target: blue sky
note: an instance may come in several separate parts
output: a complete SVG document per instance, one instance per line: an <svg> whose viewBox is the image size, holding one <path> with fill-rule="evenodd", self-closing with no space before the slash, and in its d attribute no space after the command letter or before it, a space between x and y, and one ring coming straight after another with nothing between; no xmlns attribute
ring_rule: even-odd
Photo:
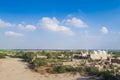
<svg viewBox="0 0 120 80"><path fill-rule="evenodd" d="M17 48L24 49L22 48L31 49L35 48L40 49L120 49L120 44L119 46L120 38L120 0L0 0L0 48L3 49L19 49Z"/></svg>

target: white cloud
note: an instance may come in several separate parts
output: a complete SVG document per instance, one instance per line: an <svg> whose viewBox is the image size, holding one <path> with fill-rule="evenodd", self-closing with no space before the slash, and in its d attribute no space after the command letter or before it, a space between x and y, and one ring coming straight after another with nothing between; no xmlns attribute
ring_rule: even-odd
<svg viewBox="0 0 120 80"><path fill-rule="evenodd" d="M0 27L10 27L14 25L8 22L6 22L1 19L0 20Z"/></svg>
<svg viewBox="0 0 120 80"><path fill-rule="evenodd" d="M70 19L68 19L63 21L63 23L70 26L81 27L82 28L83 27L87 27L87 23L86 25L82 20L75 17L74 17Z"/></svg>
<svg viewBox="0 0 120 80"><path fill-rule="evenodd" d="M19 36L23 36L23 34L11 31L8 31L4 33L6 36L11 36L12 37L13 36L18 37Z"/></svg>
<svg viewBox="0 0 120 80"><path fill-rule="evenodd" d="M36 30L36 27L33 25L26 25L25 29L28 30L32 31Z"/></svg>
<svg viewBox="0 0 120 80"><path fill-rule="evenodd" d="M102 32L100 33L107 34L108 32L108 31L107 27L102 27L100 31Z"/></svg>
<svg viewBox="0 0 120 80"><path fill-rule="evenodd" d="M18 27L23 30L29 31L33 31L37 29L36 28L34 25L30 25L18 24Z"/></svg>
<svg viewBox="0 0 120 80"><path fill-rule="evenodd" d="M58 32L63 33L69 35L74 35L74 32L69 28L65 26L61 26L60 24L60 20L59 22L55 17L51 18L47 17L43 17L40 21L39 25L45 29L48 30L55 32Z"/></svg>

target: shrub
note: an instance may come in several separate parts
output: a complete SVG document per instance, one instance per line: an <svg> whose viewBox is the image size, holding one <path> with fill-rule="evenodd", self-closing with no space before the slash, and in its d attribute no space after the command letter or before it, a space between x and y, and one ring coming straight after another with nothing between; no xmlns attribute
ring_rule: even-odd
<svg viewBox="0 0 120 80"><path fill-rule="evenodd" d="M71 66L66 66L66 71L69 72L75 72L76 70L77 69Z"/></svg>
<svg viewBox="0 0 120 80"><path fill-rule="evenodd" d="M30 63L32 62L32 59L37 55L35 53L31 52L27 52L23 54L22 54L21 58L22 58L26 61Z"/></svg>
<svg viewBox="0 0 120 80"><path fill-rule="evenodd" d="M46 59L36 58L34 62L35 65L38 66L43 66L47 64L48 63L44 60Z"/></svg>
<svg viewBox="0 0 120 80"><path fill-rule="evenodd" d="M0 59L3 58L5 58L6 54L0 53Z"/></svg>
<svg viewBox="0 0 120 80"><path fill-rule="evenodd" d="M105 80L116 80L112 75L110 71L103 71L98 73L103 76Z"/></svg>
<svg viewBox="0 0 120 80"><path fill-rule="evenodd" d="M56 73L60 73L71 72L75 72L76 70L74 67L70 66L56 66L53 68L53 72Z"/></svg>
<svg viewBox="0 0 120 80"><path fill-rule="evenodd" d="M85 72L86 71L84 67L76 67L76 71L79 72Z"/></svg>
<svg viewBox="0 0 120 80"><path fill-rule="evenodd" d="M52 59L53 57L52 53L48 53L46 54L47 58L48 59Z"/></svg>
<svg viewBox="0 0 120 80"><path fill-rule="evenodd" d="M55 66L57 67L53 67L55 68L53 69L55 73L65 73L66 71L66 67L64 66Z"/></svg>
<svg viewBox="0 0 120 80"><path fill-rule="evenodd" d="M86 67L86 72L90 73L91 74L97 74L99 72L97 68L90 67Z"/></svg>

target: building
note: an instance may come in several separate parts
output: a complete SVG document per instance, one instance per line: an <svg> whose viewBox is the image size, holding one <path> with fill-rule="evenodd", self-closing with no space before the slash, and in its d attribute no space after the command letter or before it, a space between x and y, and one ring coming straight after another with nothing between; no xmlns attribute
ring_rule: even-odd
<svg viewBox="0 0 120 80"><path fill-rule="evenodd" d="M108 51L104 51L103 49L103 51L99 50L97 51L92 51L94 52L90 54L90 59L94 60L98 60L102 59L102 60L106 59L112 55L108 54Z"/></svg>

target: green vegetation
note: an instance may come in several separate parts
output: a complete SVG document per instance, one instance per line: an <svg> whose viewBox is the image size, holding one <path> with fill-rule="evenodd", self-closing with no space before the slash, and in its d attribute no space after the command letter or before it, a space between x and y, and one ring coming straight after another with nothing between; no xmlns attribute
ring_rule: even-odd
<svg viewBox="0 0 120 80"><path fill-rule="evenodd" d="M53 69L55 73L65 73L66 71L66 66L56 66L58 67L54 67L54 69Z"/></svg>
<svg viewBox="0 0 120 80"><path fill-rule="evenodd" d="M37 66L38 67L46 65L47 63L45 59L37 58L37 60L36 58L34 62L35 66Z"/></svg>
<svg viewBox="0 0 120 80"><path fill-rule="evenodd" d="M111 51L115 58L116 57L120 57L120 50L111 50L110 53Z"/></svg>
<svg viewBox="0 0 120 80"><path fill-rule="evenodd" d="M60 73L71 72L75 72L76 71L75 68L74 68L71 66L56 66L54 67L53 68L53 72L56 73Z"/></svg>
<svg viewBox="0 0 120 80"><path fill-rule="evenodd" d="M26 53L22 53L21 58L22 58L27 62L31 63L33 58L37 55L36 54L32 52L24 52Z"/></svg>
<svg viewBox="0 0 120 80"><path fill-rule="evenodd" d="M100 71L96 68L88 67L86 68L86 72L87 72L91 74L96 74Z"/></svg>
<svg viewBox="0 0 120 80"><path fill-rule="evenodd" d="M116 80L112 75L110 71L103 71L98 73L103 76L105 79L106 80Z"/></svg>
<svg viewBox="0 0 120 80"><path fill-rule="evenodd" d="M6 54L2 53L0 53L0 59L3 58L5 58Z"/></svg>
<svg viewBox="0 0 120 80"><path fill-rule="evenodd" d="M48 53L46 54L47 58L47 59L51 59L56 55L51 54L53 53Z"/></svg>

